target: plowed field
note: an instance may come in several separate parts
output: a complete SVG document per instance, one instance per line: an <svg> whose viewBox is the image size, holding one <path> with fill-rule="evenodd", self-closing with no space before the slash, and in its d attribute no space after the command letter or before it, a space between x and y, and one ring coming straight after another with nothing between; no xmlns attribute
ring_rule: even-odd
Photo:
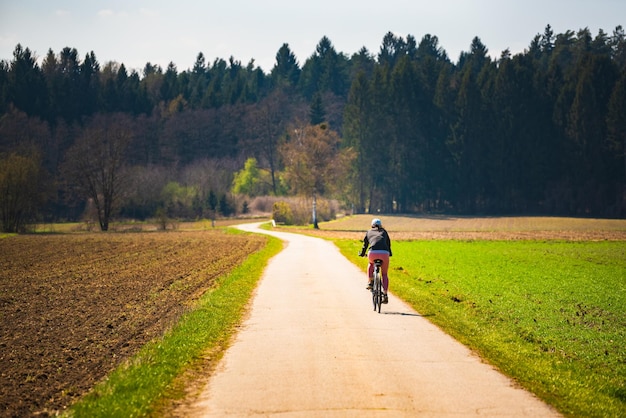
<svg viewBox="0 0 626 418"><path fill-rule="evenodd" d="M585 241L626 240L626 219L598 219L547 217L461 217L438 215L426 216L380 215L383 225L389 231L392 240L544 240ZM326 238L342 238L362 240L364 231L368 229L373 215L356 215L329 222L321 223L319 231L308 228L285 227L285 231L299 232Z"/></svg>
<svg viewBox="0 0 626 418"><path fill-rule="evenodd" d="M164 333L197 298L213 285L216 277L227 272L264 245L265 237L227 234L218 230L207 231L152 233L109 233L17 236L0 239L0 416L25 416L54 414L87 391L121 362L132 355L149 340Z"/></svg>

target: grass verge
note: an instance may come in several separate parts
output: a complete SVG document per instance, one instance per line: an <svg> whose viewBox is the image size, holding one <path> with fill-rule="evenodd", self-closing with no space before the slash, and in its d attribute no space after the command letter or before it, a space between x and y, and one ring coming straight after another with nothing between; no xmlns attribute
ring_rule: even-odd
<svg viewBox="0 0 626 418"><path fill-rule="evenodd" d="M626 242L500 241L395 241L390 276L392 292L411 304L416 310L528 389L566 415L596 417L623 416L626 409ZM337 244L345 256L361 267L364 263L355 255L361 244L353 240L336 240Z"/></svg>
<svg viewBox="0 0 626 418"><path fill-rule="evenodd" d="M220 358L229 343L237 325L241 322L253 292L269 259L283 248L280 240L268 236L268 243L263 250L253 254L229 275L219 279L216 287L203 295L193 310L184 315L178 323L160 339L152 341L143 347L141 351L128 362L119 367L82 399L71 407L65 415L71 417L131 417L148 416L168 399L176 399L183 396L182 390L173 390L173 382L191 368L196 367L209 352L212 357Z"/></svg>

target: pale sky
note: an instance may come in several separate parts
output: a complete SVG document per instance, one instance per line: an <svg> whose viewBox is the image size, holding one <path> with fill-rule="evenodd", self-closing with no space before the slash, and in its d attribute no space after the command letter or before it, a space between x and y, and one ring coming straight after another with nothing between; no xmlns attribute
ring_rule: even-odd
<svg viewBox="0 0 626 418"><path fill-rule="evenodd" d="M102 67L107 61L116 61L140 73L147 62L166 68L173 61L179 72L192 68L199 52L203 53L208 64L219 58L227 60L232 56L246 66L252 58L267 74L275 63L275 56L282 44L287 43L301 65L313 54L321 38L327 35L336 50L350 56L365 46L374 56L378 53L385 34L390 31L399 36L413 35L419 41L426 34L437 36L440 45L455 63L462 51L468 51L473 37L478 36L495 59L508 47L513 54L526 50L535 35L544 31L548 23L556 34L588 27L594 37L601 28L610 36L617 25L626 26L626 1L620 0L317 0L168 0L0 0L0 60L11 61L16 44L28 47L41 60L51 48L57 55L64 47L76 48L82 61L87 53L93 51Z"/></svg>

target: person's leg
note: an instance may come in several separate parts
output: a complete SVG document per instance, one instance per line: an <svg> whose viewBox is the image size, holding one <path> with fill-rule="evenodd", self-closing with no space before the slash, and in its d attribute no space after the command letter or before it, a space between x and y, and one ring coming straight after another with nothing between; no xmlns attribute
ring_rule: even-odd
<svg viewBox="0 0 626 418"><path fill-rule="evenodd" d="M368 271L368 279L371 281L373 278L374 269L374 265L373 260L369 260Z"/></svg>
<svg viewBox="0 0 626 418"><path fill-rule="evenodd" d="M389 254L385 252L378 253L374 252L370 252L368 255L369 262L368 271L368 276L370 280L373 278L374 264L374 260L378 259L382 260L381 271L383 278L382 283L384 292L386 293L388 289L389 282L388 277Z"/></svg>
<svg viewBox="0 0 626 418"><path fill-rule="evenodd" d="M373 282L373 278L374 268L373 260L368 254L368 259L369 263L368 268L368 283L367 288L369 291L372 287Z"/></svg>
<svg viewBox="0 0 626 418"><path fill-rule="evenodd" d="M389 284L388 272L389 262L389 253L383 253L379 254L375 254L375 258L382 260L381 269L382 278L383 298L382 303L387 305L388 301L388 295L387 295Z"/></svg>
<svg viewBox="0 0 626 418"><path fill-rule="evenodd" d="M382 283L384 292L387 293L389 285L388 271L389 265L389 255L387 254L382 254L379 258L384 262L381 266L382 276L383 278Z"/></svg>

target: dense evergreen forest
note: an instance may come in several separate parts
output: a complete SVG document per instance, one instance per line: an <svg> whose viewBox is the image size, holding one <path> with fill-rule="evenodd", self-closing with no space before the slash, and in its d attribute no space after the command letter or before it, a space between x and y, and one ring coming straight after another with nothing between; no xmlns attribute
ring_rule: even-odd
<svg viewBox="0 0 626 418"><path fill-rule="evenodd" d="M210 61L200 52L192 68L179 72L173 62L165 69L147 62L142 72L128 71L122 62L99 63L93 51L80 58L78 50L68 47L39 59L28 48L17 44L11 62L0 61L0 200L4 229L16 229L18 224L38 220L69 220L79 218L94 200L99 211L143 220L166 208L172 216L204 217L209 209L227 216L241 211L233 196L233 178L253 166L256 188L244 188L247 194L289 195L303 192L289 183L281 147L297 138L303 127L322 125L339 136L333 147L353 153L342 179L324 179L341 187L316 189L312 192L338 199L359 212L489 214L531 214L612 217L626 217L626 35L620 25L610 34L600 30L594 36L587 28L555 35L549 25L531 40L525 52L513 55L505 49L495 61L477 36L454 63L434 35L400 37L388 32L376 54L364 48L350 56L335 50L330 39L322 37L312 55L300 64L286 43L278 49L274 67L267 74L252 61L245 66L234 58Z"/></svg>

